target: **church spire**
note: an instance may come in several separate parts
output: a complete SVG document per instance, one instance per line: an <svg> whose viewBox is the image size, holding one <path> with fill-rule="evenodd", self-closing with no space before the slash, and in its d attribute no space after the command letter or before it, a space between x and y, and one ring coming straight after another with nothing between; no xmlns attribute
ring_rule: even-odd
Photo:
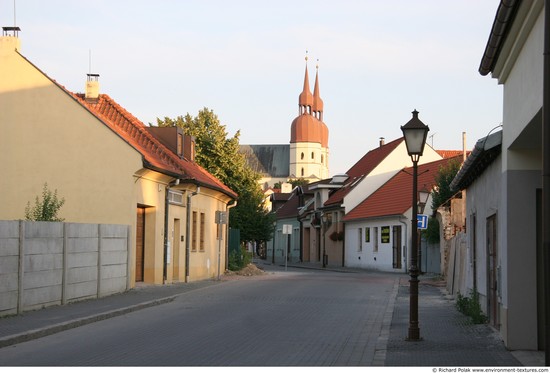
<svg viewBox="0 0 550 373"><path fill-rule="evenodd" d="M314 114L316 118L322 121L323 111L323 102L320 96L319 86L318 73L319 66L317 62L316 69L316 74L314 87L313 100L313 105L312 109Z"/></svg>
<svg viewBox="0 0 550 373"><path fill-rule="evenodd" d="M305 59L306 63L304 82L303 91L299 96L299 100L300 114L306 113L311 114L311 108L313 104L313 97L310 90L308 73L307 62L308 59L307 54L307 50Z"/></svg>

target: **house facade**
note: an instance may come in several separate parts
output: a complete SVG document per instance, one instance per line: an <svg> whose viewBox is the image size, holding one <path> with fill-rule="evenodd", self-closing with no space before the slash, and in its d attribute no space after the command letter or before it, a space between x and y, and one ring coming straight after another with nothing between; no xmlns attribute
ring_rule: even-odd
<svg viewBox="0 0 550 373"><path fill-rule="evenodd" d="M543 46L545 35L543 0L528 0L499 4L479 70L482 75L491 74L503 87L503 125L500 155L489 168L465 188L467 196L467 227L474 229L476 237L469 236L469 252L475 251L476 272L470 281L472 287L476 284L478 291L484 295L482 302L493 324L499 331L508 349L538 350L544 348L544 301L542 261L541 221L542 155ZM491 197L480 203L484 195ZM476 261L481 254L480 263Z"/></svg>
<svg viewBox="0 0 550 373"><path fill-rule="evenodd" d="M412 162L407 152L403 137L387 143L381 139L379 147L371 150L366 154L344 174L335 176L336 183L325 183L313 188L317 190L314 209L308 212L310 221L319 221L313 233L304 235L304 249L309 248L313 253L321 251L319 247L324 248L326 264L332 266L349 266L346 262L348 245L348 237L345 216L366 198L373 193L403 168L411 166ZM429 146L427 145L419 162L424 163L442 159L441 155ZM323 261L323 254L309 257L311 262ZM326 225L322 225L322 216L326 216L325 221ZM353 242L354 237L350 236Z"/></svg>
<svg viewBox="0 0 550 373"><path fill-rule="evenodd" d="M195 163L191 157L193 146L192 139L172 134L175 150L167 146L141 122L108 96L99 93L98 75L89 74L84 94L73 94L54 81L22 55L18 28L4 28L4 34L0 39L0 170L4 176L0 181L2 209L0 215L1 220L23 220L26 205L41 193L44 183L66 200L59 214L67 221L81 223L124 224L131 228L130 250L128 254L130 287L141 281L158 284L180 281L191 281L214 277L218 270L218 237L214 220L216 211L227 211L228 207L236 198L236 194ZM221 262L225 264L225 249Z"/></svg>
<svg viewBox="0 0 550 373"><path fill-rule="evenodd" d="M366 268L375 270L401 272L406 273L410 265L410 253L412 229L417 229L411 226L412 216L412 197L410 193L412 189L412 168L406 168L396 174L343 217L346 227L345 251L346 255L346 267ZM447 158L432 162L423 164L418 167L418 182L419 188L432 191L435 185L435 177L439 170L450 162L460 162L463 158ZM426 263L427 256L431 255L432 262L439 252L428 251L424 245L423 255ZM431 195L425 205L423 213L431 216Z"/></svg>

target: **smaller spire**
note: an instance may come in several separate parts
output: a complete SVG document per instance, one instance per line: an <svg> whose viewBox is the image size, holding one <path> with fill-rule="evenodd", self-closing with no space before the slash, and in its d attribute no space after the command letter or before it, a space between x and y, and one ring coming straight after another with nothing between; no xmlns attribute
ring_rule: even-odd
<svg viewBox="0 0 550 373"><path fill-rule="evenodd" d="M322 121L323 105L324 107L323 101L320 96L319 84L318 73L319 67L319 63L318 65L319 60L317 58L316 73L313 97L313 111L318 119Z"/></svg>

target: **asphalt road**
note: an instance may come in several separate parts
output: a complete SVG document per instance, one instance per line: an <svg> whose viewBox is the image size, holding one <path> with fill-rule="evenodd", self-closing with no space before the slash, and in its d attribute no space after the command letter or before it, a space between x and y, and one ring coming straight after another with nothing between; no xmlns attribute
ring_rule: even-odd
<svg viewBox="0 0 550 373"><path fill-rule="evenodd" d="M345 273L292 269L286 271L277 269L264 276L240 277L180 295L173 302L145 309L27 342L0 349L0 365L7 366L367 366L372 365L384 315L390 301L392 290L398 279L398 275L379 273Z"/></svg>

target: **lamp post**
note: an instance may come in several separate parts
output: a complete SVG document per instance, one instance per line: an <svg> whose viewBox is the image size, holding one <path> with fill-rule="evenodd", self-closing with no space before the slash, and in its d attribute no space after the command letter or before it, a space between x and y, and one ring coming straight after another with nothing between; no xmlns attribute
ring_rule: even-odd
<svg viewBox="0 0 550 373"><path fill-rule="evenodd" d="M412 119L403 126L400 126L404 136L408 154L411 158L413 165L412 209L411 250L409 271L410 279L410 307L408 336L407 341L417 341L421 340L418 322L418 277L419 273L418 264L418 232L417 228L418 224L417 186L418 178L418 162L423 153L429 127L418 119L418 111L414 110Z"/></svg>
<svg viewBox="0 0 550 373"><path fill-rule="evenodd" d="M326 214L324 213L323 212L321 218L322 222L322 226L323 230L322 229L323 239L323 247L322 266L324 268L326 268L326 232L327 220L328 218Z"/></svg>

